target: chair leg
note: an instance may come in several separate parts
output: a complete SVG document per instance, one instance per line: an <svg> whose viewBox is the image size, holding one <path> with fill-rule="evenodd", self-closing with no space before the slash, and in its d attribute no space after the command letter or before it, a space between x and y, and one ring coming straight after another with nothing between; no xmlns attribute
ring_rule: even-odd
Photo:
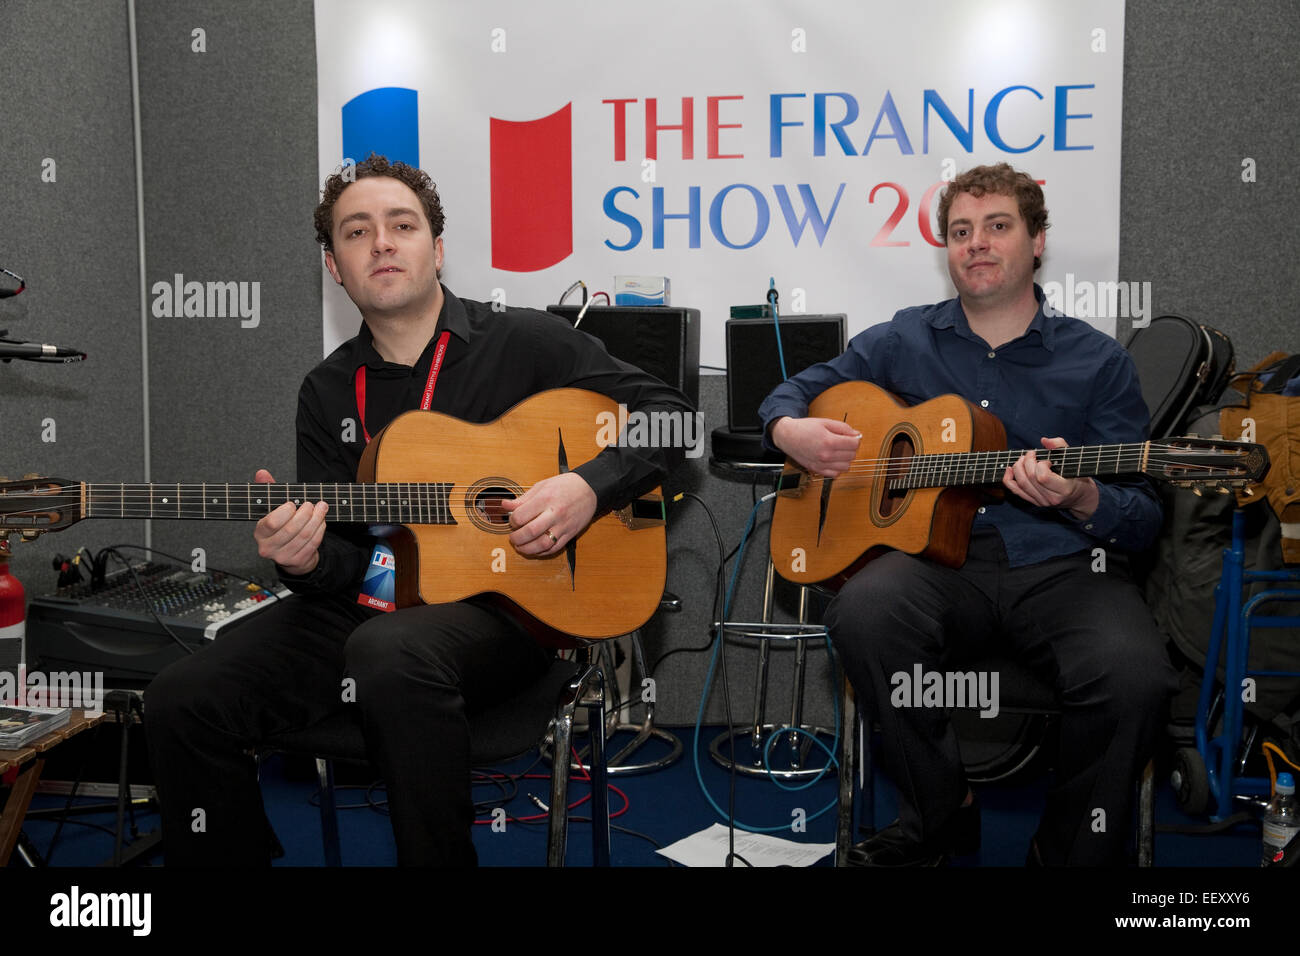
<svg viewBox="0 0 1300 956"><path fill-rule="evenodd" d="M603 867L610 866L610 834L607 773L605 746L605 699L606 683L603 675L598 674L599 690L593 693L593 688L588 687L588 695L584 702L588 712L588 727L591 739L590 774L591 779L593 843L593 865Z"/></svg>
<svg viewBox="0 0 1300 956"><path fill-rule="evenodd" d="M1155 769L1154 760L1149 760L1143 770L1139 786L1138 851L1138 867L1152 867L1154 863L1154 791Z"/></svg>
<svg viewBox="0 0 1300 956"><path fill-rule="evenodd" d="M341 867L341 852L335 793L335 781L332 761L318 757L315 761L321 790L320 807L322 838L326 867Z"/></svg>
<svg viewBox="0 0 1300 956"><path fill-rule="evenodd" d="M836 866L847 866L847 855L853 844L855 779L857 743L859 738L858 717L855 699L848 679L844 677L842 696L842 727L839 758L840 766L835 861Z"/></svg>
<svg viewBox="0 0 1300 956"><path fill-rule="evenodd" d="M554 757L552 764L550 805L548 823L547 867L564 867L566 858L568 816L567 812L570 763L569 756L572 746L574 720L580 686L576 682L570 684L558 706L553 732Z"/></svg>

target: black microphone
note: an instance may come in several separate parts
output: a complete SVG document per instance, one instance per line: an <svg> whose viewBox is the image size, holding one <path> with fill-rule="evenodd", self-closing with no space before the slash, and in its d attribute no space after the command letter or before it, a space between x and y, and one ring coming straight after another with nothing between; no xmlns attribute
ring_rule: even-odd
<svg viewBox="0 0 1300 956"><path fill-rule="evenodd" d="M44 344L24 342L12 342L0 341L0 359L41 359L48 360L61 358L73 360L85 358L85 354L79 350Z"/></svg>

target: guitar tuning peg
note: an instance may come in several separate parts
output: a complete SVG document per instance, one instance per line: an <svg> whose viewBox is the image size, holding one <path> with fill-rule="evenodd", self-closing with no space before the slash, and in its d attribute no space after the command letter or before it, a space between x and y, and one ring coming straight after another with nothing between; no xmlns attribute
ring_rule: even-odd
<svg viewBox="0 0 1300 956"><path fill-rule="evenodd" d="M1220 483L1217 488L1218 493L1221 494L1226 495L1231 493L1231 489L1227 485Z"/></svg>
<svg viewBox="0 0 1300 956"><path fill-rule="evenodd" d="M1209 437L1213 441L1223 441L1223 434L1214 434Z"/></svg>
<svg viewBox="0 0 1300 956"><path fill-rule="evenodd" d="M1243 482L1241 486L1246 496L1254 496L1254 488L1249 484Z"/></svg>
<svg viewBox="0 0 1300 956"><path fill-rule="evenodd" d="M20 532L21 537L24 542L34 542L40 536L41 531L33 529L25 529Z"/></svg>
<svg viewBox="0 0 1300 956"><path fill-rule="evenodd" d="M1203 488L1198 485L1192 487L1192 492L1198 496L1203 496L1204 493Z"/></svg>
<svg viewBox="0 0 1300 956"><path fill-rule="evenodd" d="M23 480L32 480L37 479L41 477L38 473L30 473L23 475Z"/></svg>

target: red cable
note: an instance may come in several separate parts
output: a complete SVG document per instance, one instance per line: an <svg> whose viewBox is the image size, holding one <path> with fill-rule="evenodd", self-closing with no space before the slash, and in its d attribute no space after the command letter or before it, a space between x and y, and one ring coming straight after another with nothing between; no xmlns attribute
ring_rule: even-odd
<svg viewBox="0 0 1300 956"><path fill-rule="evenodd" d="M551 774L525 774L520 777L516 777L509 774L488 774L480 776L488 780L507 779L513 780L522 779L534 779L551 780ZM630 809L630 800L621 789L611 784L607 784L607 789L616 794L623 800L623 805L617 812L610 814L609 819L613 820L625 814ZM522 817L509 817L516 822L526 823L549 818L549 813L541 813ZM572 754L584 781L590 783L590 775L582 764L576 749L571 747ZM569 812L591 799L590 793L567 806ZM475 819L474 825L487 825L496 821L490 819Z"/></svg>

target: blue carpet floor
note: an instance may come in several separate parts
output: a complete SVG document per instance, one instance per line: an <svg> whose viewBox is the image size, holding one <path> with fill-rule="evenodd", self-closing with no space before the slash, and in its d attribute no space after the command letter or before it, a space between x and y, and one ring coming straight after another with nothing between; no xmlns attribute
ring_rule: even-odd
<svg viewBox="0 0 1300 956"><path fill-rule="evenodd" d="M656 773L611 779L620 792L610 795L615 825L642 835L615 830L612 837L612 861L618 867L667 867L667 860L655 852L655 844L665 845L724 819L709 803L697 781L692 758L691 729L680 729L687 752L676 765ZM528 794L544 802L550 798L547 779L521 779L516 782L484 782L475 788L475 797L482 802L484 824L475 827L474 838L482 866L544 866L547 831L541 811ZM736 786L736 816L747 825L772 828L778 835L804 843L830 843L834 841L836 784L831 774L800 792L785 792L770 781L739 776ZM262 765L262 784L267 813L285 852L277 866L312 867L324 864L315 782L307 763L276 757ZM1048 780L1045 774L1013 786L987 785L976 788L983 807L983 835L980 853L953 861L956 867L1021 867L1043 803ZM382 809L383 789L367 790L368 777L361 772L362 784L339 792L341 841L343 861L346 866L390 866L396 861L391 830ZM96 866L112 858L114 813L106 812L66 822L54 845L55 822L29 820L24 829L34 849L54 867ZM1157 867L1247 867L1258 866L1259 826L1246 824L1227 833L1205 836L1157 833ZM591 863L591 827L578 819L590 813L584 801L571 810L568 865L581 866ZM729 776L705 754L700 759L701 776L713 801L726 809ZM1157 791L1157 825L1204 823L1181 814L1166 780L1159 779ZM894 817L894 797L887 782L877 782L875 820L881 826ZM549 767L533 754L498 769L503 774L548 773ZM583 801L590 790L576 773L570 791L571 802ZM63 806L64 797L38 794L32 808ZM139 832L157 829L157 815L141 814L134 821ZM720 729L708 728L701 737L705 745ZM819 865L830 866L829 855Z"/></svg>

